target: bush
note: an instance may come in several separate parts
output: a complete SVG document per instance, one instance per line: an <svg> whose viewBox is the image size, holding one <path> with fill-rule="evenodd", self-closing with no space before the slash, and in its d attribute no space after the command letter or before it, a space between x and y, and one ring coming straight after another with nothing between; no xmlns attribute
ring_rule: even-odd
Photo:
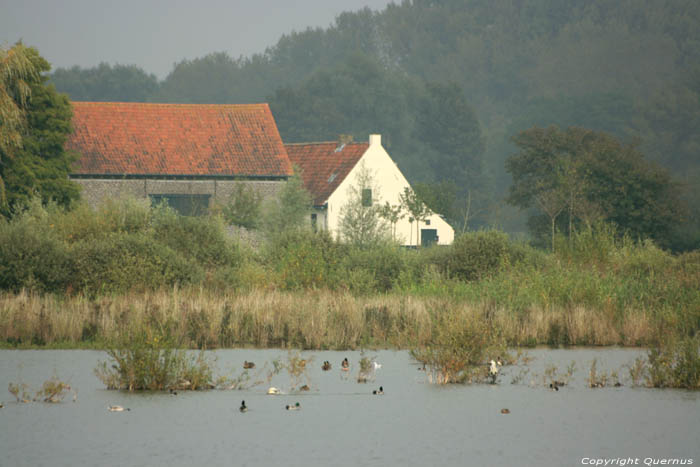
<svg viewBox="0 0 700 467"><path fill-rule="evenodd" d="M488 372L485 363L491 359L495 359L500 355L506 356L506 349L505 342L499 332L488 319L473 319L457 310L445 311L441 310L434 314L433 323L432 342L428 345L411 349L412 356L426 367L437 384L483 382L488 378Z"/></svg>
<svg viewBox="0 0 700 467"><path fill-rule="evenodd" d="M339 268L340 263L345 254L346 247L335 242L327 231L313 232L302 229L286 230L273 236L269 245L268 258L272 266L278 272L280 284L287 289L312 288L324 287L334 288L338 282Z"/></svg>
<svg viewBox="0 0 700 467"><path fill-rule="evenodd" d="M205 266L234 266L241 260L237 245L227 239L222 219L214 216L194 217L180 216L168 208L160 207L155 210L153 218L154 236L161 243L168 246L173 250L186 257L194 260Z"/></svg>
<svg viewBox="0 0 700 467"><path fill-rule="evenodd" d="M108 389L146 390L189 389L190 390L214 388L212 366L201 351L197 358L183 350L176 349L175 343L166 336L141 330L121 337L106 351L111 359L110 365L106 362L100 362L94 373Z"/></svg>
<svg viewBox="0 0 700 467"><path fill-rule="evenodd" d="M194 261L188 260L168 247L143 234L113 234L93 241L81 241L71 247L74 286L90 293L115 292L124 292L132 290L144 290L179 284L197 283L203 280L203 271Z"/></svg>
<svg viewBox="0 0 700 467"><path fill-rule="evenodd" d="M649 350L648 355L647 385L653 387L666 387L692 389L700 389L700 338L685 338L680 340L665 341Z"/></svg>
<svg viewBox="0 0 700 467"><path fill-rule="evenodd" d="M51 226L27 216L23 216L11 222L0 220L0 289L17 291L24 288L45 292L54 292L65 291L70 281L70 260L67 247L51 230Z"/></svg>
<svg viewBox="0 0 700 467"><path fill-rule="evenodd" d="M478 280L491 275L501 270L502 266L522 260L523 252L513 247L506 233L495 231L481 231L461 235L455 239L447 254L437 256L439 268L449 276L469 281Z"/></svg>
<svg viewBox="0 0 700 467"><path fill-rule="evenodd" d="M406 267L405 252L401 250L399 246L386 242L380 242L366 248L356 247L351 247L343 260L344 278L355 278L355 291L360 293L381 292L386 292L394 288L402 272ZM364 281L357 280L364 277ZM354 290L352 283L350 289ZM361 284L360 288L356 287Z"/></svg>

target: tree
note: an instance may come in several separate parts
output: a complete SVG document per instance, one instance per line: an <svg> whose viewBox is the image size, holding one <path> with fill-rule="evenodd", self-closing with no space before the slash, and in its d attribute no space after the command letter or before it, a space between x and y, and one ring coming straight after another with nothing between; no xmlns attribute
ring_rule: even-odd
<svg viewBox="0 0 700 467"><path fill-rule="evenodd" d="M372 174L363 162L359 168L355 184L348 187L348 201L341 209L340 213L339 232L341 239L350 244L362 247L369 246L388 236L386 223L382 221L379 189L375 184Z"/></svg>
<svg viewBox="0 0 700 467"><path fill-rule="evenodd" d="M419 248L421 244L420 233L420 222L424 222L428 218L431 213L429 209L417 194L410 187L406 187L400 197L402 205L409 215L409 222L416 222L416 244Z"/></svg>
<svg viewBox="0 0 700 467"><path fill-rule="evenodd" d="M309 222L309 216L312 206L312 200L311 196L303 186L303 182L299 174L295 171L294 175L289 178L276 198L265 203L263 209L263 226L268 233L277 234L289 229L295 229L303 227Z"/></svg>
<svg viewBox="0 0 700 467"><path fill-rule="evenodd" d="M244 227L248 229L254 228L259 224L261 211L262 197L260 193L251 186L241 182L235 185L227 203L222 208L222 213L225 219L229 224Z"/></svg>
<svg viewBox="0 0 700 467"><path fill-rule="evenodd" d="M3 75L4 93L11 96L20 112L20 121L12 128L12 120L3 118L2 133L13 133L0 150L0 187L1 193L0 214L7 216L37 195L45 203L52 200L65 207L79 197L79 186L68 179L72 164L79 155L64 150L64 144L71 131L72 112L67 96L58 93L53 86L46 84L47 78L40 73L50 71L50 66L34 48L25 48L20 43L8 52L4 52L5 58L18 54L22 54L25 71L19 74L7 70ZM12 103L5 100L4 107L11 107ZM12 67L10 59L3 65ZM11 108L8 115L17 115ZM20 83L16 80L17 76L23 76Z"/></svg>
<svg viewBox="0 0 700 467"><path fill-rule="evenodd" d="M31 89L28 82L36 79L40 72L31 59L31 51L20 42L8 50L0 46L0 164L5 165L12 156L13 151L22 146L22 133L26 123L26 107L31 94ZM5 190L5 185L2 177L0 177L0 205L6 205Z"/></svg>
<svg viewBox="0 0 700 467"><path fill-rule="evenodd" d="M379 216L386 221L391 225L391 232L392 240L396 241L396 224L406 216L401 205L393 205L386 201L384 205L380 206L378 212Z"/></svg>
<svg viewBox="0 0 700 467"><path fill-rule="evenodd" d="M68 69L59 68L51 76L51 81L59 91L67 94L75 101L108 101L131 102L145 102L151 100L159 89L159 83L155 75L147 73L135 65L112 65L105 63L100 63L97 67L84 69L76 65Z"/></svg>
<svg viewBox="0 0 700 467"><path fill-rule="evenodd" d="M476 179L482 172L482 157L485 146L479 122L474 111L469 105L461 87L454 82L449 84L429 83L425 85L426 91L419 103L416 119L417 132L421 140L440 155L429 162L437 179L453 181L463 185Z"/></svg>
<svg viewBox="0 0 700 467"><path fill-rule="evenodd" d="M643 156L634 146L622 144L610 135L581 128L571 127L563 131L554 126L545 129L535 128L521 132L513 140L520 150L506 161L506 167L514 178L507 201L525 210L536 204L549 216L553 226L562 211L566 209L565 221L570 234L578 221L588 223L597 216L616 224L623 231L637 237L649 237L664 244L671 229L682 218L683 210L679 189L666 170L645 160Z"/></svg>

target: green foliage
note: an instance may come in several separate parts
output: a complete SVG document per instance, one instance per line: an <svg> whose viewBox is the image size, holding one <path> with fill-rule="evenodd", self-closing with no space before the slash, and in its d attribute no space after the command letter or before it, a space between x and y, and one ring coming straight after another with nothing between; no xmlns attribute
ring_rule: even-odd
<svg viewBox="0 0 700 467"><path fill-rule="evenodd" d="M262 228L269 234L273 235L278 234L288 229L295 229L304 228L310 226L309 216L312 208L312 201L311 196L303 185L303 181L297 172L293 176L288 179L276 198L265 203L263 209Z"/></svg>
<svg viewBox="0 0 700 467"><path fill-rule="evenodd" d="M78 66L74 66L68 69L59 67L50 77L52 83L63 92L69 95L72 100L77 101L135 102L145 102L150 100L159 88L159 83L155 75L147 73L134 65L126 65L101 63L97 66L90 68L82 68Z"/></svg>
<svg viewBox="0 0 700 467"><path fill-rule="evenodd" d="M467 101L462 88L455 81L445 85L436 83L426 83L426 95L421 98L416 116L417 124L417 136L439 155L429 161L436 179L453 182L463 186L476 180L482 171L482 157L484 149L484 141L477 117Z"/></svg>
<svg viewBox="0 0 700 467"><path fill-rule="evenodd" d="M676 340L665 338L662 343L649 350L646 378L647 385L653 387L669 387L691 389L700 389L700 340L696 338L687 338Z"/></svg>
<svg viewBox="0 0 700 467"><path fill-rule="evenodd" d="M131 290L146 290L178 284L199 283L203 278L202 268L194 261L188 260L169 247L144 234L113 234L91 241L81 241L74 244L71 249L73 271L72 280L75 289L102 293L123 292Z"/></svg>
<svg viewBox="0 0 700 467"><path fill-rule="evenodd" d="M109 362L100 362L94 372L107 389L144 390L167 390L171 389L188 390L208 389L214 387L212 362L201 352L196 357L188 352L176 348L176 343L169 336L144 330L136 330L118 338L106 352L110 358Z"/></svg>
<svg viewBox="0 0 700 467"><path fill-rule="evenodd" d="M506 234L496 231L481 231L472 233L466 233L457 237L449 248L448 252L438 258L437 266L450 277L471 281L482 279L498 272L504 267L511 265L522 259L522 255L511 243Z"/></svg>
<svg viewBox="0 0 700 467"><path fill-rule="evenodd" d="M43 209L35 201L33 209L16 217L12 221L0 220L0 289L18 291L24 288L50 292L58 292L65 291L71 280L70 272L72 264L68 248L57 234L54 229L40 218L35 217L44 213Z"/></svg>
<svg viewBox="0 0 700 467"><path fill-rule="evenodd" d="M236 245L226 238L222 218L211 216L194 217L190 216L179 216L173 210L160 208L155 210L152 223L154 231L153 235L159 242L175 251L186 258L190 259L205 267L229 265L236 265L240 258L240 254Z"/></svg>
<svg viewBox="0 0 700 467"><path fill-rule="evenodd" d="M599 219L615 223L623 233L628 233L634 238L649 237L661 242L665 240L672 227L681 219L683 208L677 187L665 170L646 161L634 147L621 144L609 135L571 126L566 130L550 127L545 129L535 128L522 132L513 139L520 151L508 159L506 165L513 178L508 202L521 208L539 207L550 218L552 239L554 243L555 226L561 213L568 225L566 231L570 237L577 225L589 227Z"/></svg>
<svg viewBox="0 0 700 467"><path fill-rule="evenodd" d="M357 294L378 293L384 293L394 289L398 282L401 272L405 269L406 253L397 245L386 241L375 243L367 247L351 247L348 251L342 262L343 277L348 278L348 288Z"/></svg>
<svg viewBox="0 0 700 467"><path fill-rule="evenodd" d="M22 123L26 125L20 133L12 133L19 130L11 130L12 123L4 124L9 115L0 118L4 122L1 136L8 131L16 136L21 134L21 139L11 138L13 145L0 144L0 214L8 217L35 196L39 196L43 202L54 201L66 207L79 196L79 186L68 179L72 164L77 158L77 154L65 151L63 146L71 130L70 122L72 113L67 96L57 93L54 87L46 84L47 79L42 73L50 69L49 64L32 48L25 48L19 44L9 51L2 50L2 55L12 57L22 55L30 68L23 76L20 72L7 70L0 83L0 97L8 98L14 96L21 108ZM9 95L2 92L6 86L10 88L18 87L24 89L24 93L14 92ZM12 102L5 100L0 105L12 107ZM13 80L20 76L21 85Z"/></svg>
<svg viewBox="0 0 700 467"><path fill-rule="evenodd" d="M416 228L416 243L419 247L421 245L420 232L420 223L425 221L431 213L427 206L414 190L407 186L400 195L401 206L407 213L408 219L411 223L415 222Z"/></svg>
<svg viewBox="0 0 700 467"><path fill-rule="evenodd" d="M241 183L237 183L234 188L227 203L222 208L222 214L226 222L232 225L240 226L249 229L256 228L259 222L261 214L262 198L261 194L251 186Z"/></svg>
<svg viewBox="0 0 700 467"><path fill-rule="evenodd" d="M460 319L454 311L452 314L439 312L433 315L433 336L431 344L411 349L411 355L431 372L431 380L438 384L484 382L488 376L488 368L484 363L491 359L495 359L500 355L505 355L506 348L504 340L500 336L500 332L490 322Z"/></svg>
<svg viewBox="0 0 700 467"><path fill-rule="evenodd" d="M339 265L343 255L343 246L334 242L327 231L312 232L305 230L294 230L290 229L274 236L271 240L268 253L268 257L271 264L276 270L281 285L287 289L335 287L339 278Z"/></svg>

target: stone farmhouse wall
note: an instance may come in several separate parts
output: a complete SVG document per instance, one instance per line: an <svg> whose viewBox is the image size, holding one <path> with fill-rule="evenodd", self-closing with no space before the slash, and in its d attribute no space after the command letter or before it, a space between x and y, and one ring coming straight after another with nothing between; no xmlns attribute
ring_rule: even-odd
<svg viewBox="0 0 700 467"><path fill-rule="evenodd" d="M208 179L204 180L188 179L134 179L130 178L122 179L92 178L76 177L72 180L82 185L82 197L93 208L98 206L106 199L130 198L147 199L152 195L210 195L210 208L217 203L223 204L227 202L236 184L243 184L251 186L261 194L265 200L276 196L286 182L284 179L276 180L232 180Z"/></svg>

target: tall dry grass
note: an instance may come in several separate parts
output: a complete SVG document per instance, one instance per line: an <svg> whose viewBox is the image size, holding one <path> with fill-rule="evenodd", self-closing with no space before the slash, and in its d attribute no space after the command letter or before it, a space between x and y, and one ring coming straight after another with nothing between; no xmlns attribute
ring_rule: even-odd
<svg viewBox="0 0 700 467"><path fill-rule="evenodd" d="M633 308L620 312L617 307L594 309L580 305L567 307L534 305L514 310L488 301L472 302L446 297L399 294L356 296L346 292L319 290L292 292L254 289L246 292L217 292L201 288L173 289L90 298L80 295L66 297L25 292L0 294L0 342L7 346L83 346L102 347L135 326L171 336L183 348L226 348L243 346L315 349L351 349L365 347L405 348L428 345L439 338L440 326L488 320L508 345L524 346L539 345L648 345L658 338L659 314Z"/></svg>

